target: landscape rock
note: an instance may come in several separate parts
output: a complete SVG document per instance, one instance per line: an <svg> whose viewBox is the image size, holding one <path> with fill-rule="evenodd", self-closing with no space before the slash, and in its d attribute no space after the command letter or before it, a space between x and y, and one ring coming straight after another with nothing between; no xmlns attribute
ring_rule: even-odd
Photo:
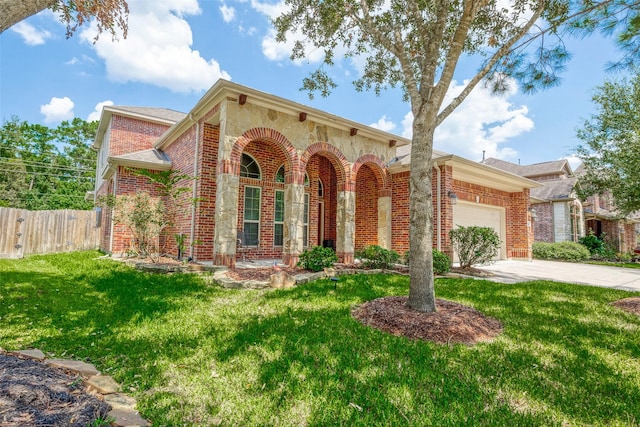
<svg viewBox="0 0 640 427"><path fill-rule="evenodd" d="M294 277L283 271L278 271L270 276L270 284L269 282L270 287L278 289L283 288L290 288L294 287L296 283L296 279Z"/></svg>

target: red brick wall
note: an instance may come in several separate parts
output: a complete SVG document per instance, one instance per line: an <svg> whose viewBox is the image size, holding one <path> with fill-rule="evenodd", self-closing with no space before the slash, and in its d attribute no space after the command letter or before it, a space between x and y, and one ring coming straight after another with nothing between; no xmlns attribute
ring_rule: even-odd
<svg viewBox="0 0 640 427"><path fill-rule="evenodd" d="M532 220L534 232L534 241L553 243L554 239L554 233L553 220L552 205L549 203L541 203L532 205L532 210L535 214L536 218Z"/></svg>
<svg viewBox="0 0 640 427"><path fill-rule="evenodd" d="M198 171L196 184L198 201L196 212L193 252L195 260L212 260L214 249L215 219L215 214L217 183L216 179L217 173L218 152L220 135L220 126L201 122L201 128L202 142L199 147L198 160Z"/></svg>
<svg viewBox="0 0 640 427"><path fill-rule="evenodd" d="M369 245L378 245L378 182L375 174L368 165L363 165L358 172L356 180L356 204L355 245L355 250L361 249Z"/></svg>
<svg viewBox="0 0 640 427"><path fill-rule="evenodd" d="M391 175L392 195L392 213L391 218L392 222L391 227L391 248L402 255L409 249L409 226L410 222L409 209L409 203L410 173L408 171Z"/></svg>
<svg viewBox="0 0 640 427"><path fill-rule="evenodd" d="M152 123L132 118L115 115L112 116L109 143L109 156L117 156L147 149L151 149L154 142L170 127L167 125Z"/></svg>
<svg viewBox="0 0 640 427"><path fill-rule="evenodd" d="M532 237L527 226L529 199L528 190L520 193L510 193L452 179L452 170L450 166L442 166L441 171L441 250L451 256L452 252L448 235L453 226L453 212L448 196L450 190L456 193L459 200L501 207L505 207L506 234L505 238L507 258L530 258ZM392 175L392 185L393 189L392 200L392 248L402 254L409 248L409 171ZM433 175L434 231L434 237L437 233L437 196L437 175L435 171ZM435 237L433 244L435 249L437 243Z"/></svg>
<svg viewBox="0 0 640 427"><path fill-rule="evenodd" d="M192 216L192 203L190 202L193 197L193 188L194 180L186 178L175 183L174 190L179 196L174 200L164 200L168 210L174 213L173 225L166 228L163 233L163 238L166 243L163 247L167 254L177 256L177 244L174 236L177 234L183 234L187 236L184 243L185 247L185 256L189 253ZM166 153L171 160L172 164L172 169L176 175L183 175L194 176L194 158L201 158L195 153L196 141L196 130L197 126L195 124L189 128L180 136L166 149Z"/></svg>

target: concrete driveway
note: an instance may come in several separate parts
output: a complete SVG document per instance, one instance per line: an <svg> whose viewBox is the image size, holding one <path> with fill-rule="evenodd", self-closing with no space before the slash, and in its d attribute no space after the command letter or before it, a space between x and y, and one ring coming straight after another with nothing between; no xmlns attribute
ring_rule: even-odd
<svg viewBox="0 0 640 427"><path fill-rule="evenodd" d="M548 280L589 285L636 292L640 292L640 269L634 269L585 264L538 260L528 261L518 261L508 260L506 261L498 261L493 264L480 267L481 269L492 272L495 276L488 279L505 283L512 283L535 280Z"/></svg>

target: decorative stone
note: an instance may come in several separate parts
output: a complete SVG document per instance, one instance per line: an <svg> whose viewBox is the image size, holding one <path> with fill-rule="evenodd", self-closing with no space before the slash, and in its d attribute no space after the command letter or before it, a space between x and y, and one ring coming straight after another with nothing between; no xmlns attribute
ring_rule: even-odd
<svg viewBox="0 0 640 427"><path fill-rule="evenodd" d="M270 276L270 287L278 289L281 288L291 288L295 286L296 282L295 278L284 271L280 271L275 273Z"/></svg>
<svg viewBox="0 0 640 427"><path fill-rule="evenodd" d="M334 277L336 276L336 272L335 268L326 267L328 268L324 268L324 272L326 277Z"/></svg>
<svg viewBox="0 0 640 427"><path fill-rule="evenodd" d="M114 409L123 409L134 410L137 403L136 399L132 397L123 394L117 393L112 393L104 396L104 402L110 405Z"/></svg>
<svg viewBox="0 0 640 427"><path fill-rule="evenodd" d="M27 350L20 350L15 352L15 355L16 354L27 357L33 359L43 361L46 357L45 355L41 350L37 349L31 349Z"/></svg>
<svg viewBox="0 0 640 427"><path fill-rule="evenodd" d="M145 427L149 426L148 422L140 416L140 415L137 411L130 409L124 409L112 409L108 414L109 417L112 417L116 420L112 422L111 426L116 427Z"/></svg>
<svg viewBox="0 0 640 427"><path fill-rule="evenodd" d="M91 391L95 391L101 394L106 395L119 392L120 391L120 387L111 376L94 375L87 380L87 385Z"/></svg>
<svg viewBox="0 0 640 427"><path fill-rule="evenodd" d="M100 373L93 365L84 362L72 360L54 359L49 359L44 361L47 365L58 368L69 370L80 374L85 377L91 377Z"/></svg>

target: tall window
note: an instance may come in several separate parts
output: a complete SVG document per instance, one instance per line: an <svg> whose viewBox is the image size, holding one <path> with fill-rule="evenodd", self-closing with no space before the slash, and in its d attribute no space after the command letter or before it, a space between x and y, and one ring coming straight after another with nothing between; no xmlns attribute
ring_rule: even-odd
<svg viewBox="0 0 640 427"><path fill-rule="evenodd" d="M283 164L278 170L276 173L275 180L276 183L285 183L285 169Z"/></svg>
<svg viewBox="0 0 640 427"><path fill-rule="evenodd" d="M261 189L256 187L250 187L245 187L244 202L244 215L243 228L245 240L245 245L250 246L258 246L259 240L260 207Z"/></svg>
<svg viewBox="0 0 640 427"><path fill-rule="evenodd" d="M241 160L241 165L240 176L248 178L261 179L261 174L260 169L258 164L253 157L247 154L243 153Z"/></svg>
<svg viewBox="0 0 640 427"><path fill-rule="evenodd" d="M309 194L304 194L304 211L303 216L304 214L303 221L303 246L306 247L308 246L309 226Z"/></svg>
<svg viewBox="0 0 640 427"><path fill-rule="evenodd" d="M274 246L283 246L284 214L284 191L280 190L275 190L274 217Z"/></svg>
<svg viewBox="0 0 640 427"><path fill-rule="evenodd" d="M324 188L321 180L319 178L318 180L318 196L319 198L323 198L324 196Z"/></svg>

